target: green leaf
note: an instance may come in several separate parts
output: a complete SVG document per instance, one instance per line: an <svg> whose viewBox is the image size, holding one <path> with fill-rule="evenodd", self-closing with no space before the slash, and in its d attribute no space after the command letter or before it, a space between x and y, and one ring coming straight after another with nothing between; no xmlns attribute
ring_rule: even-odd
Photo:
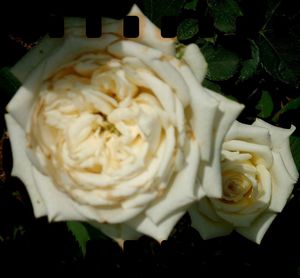
<svg viewBox="0 0 300 278"><path fill-rule="evenodd" d="M191 10L196 11L197 5L199 0L191 0L189 1L184 5L184 9L189 10Z"/></svg>
<svg viewBox="0 0 300 278"><path fill-rule="evenodd" d="M91 239L110 239L109 237L102 233L102 231L95 227L87 223L83 223L83 224L87 230L89 234Z"/></svg>
<svg viewBox="0 0 300 278"><path fill-rule="evenodd" d="M205 78L203 81L202 85L207 88L211 90L216 92L221 93L221 87L219 85L214 82L210 81L209 80Z"/></svg>
<svg viewBox="0 0 300 278"><path fill-rule="evenodd" d="M259 63L259 50L257 46L254 41L250 41L251 45L251 59L246 60L241 63L242 66L239 78L240 81L244 81L247 80L253 76L257 70Z"/></svg>
<svg viewBox="0 0 300 278"><path fill-rule="evenodd" d="M285 113L289 111L299 109L300 107L300 97L299 97L290 101L279 110L273 118L272 120L275 122L277 122L280 116Z"/></svg>
<svg viewBox="0 0 300 278"><path fill-rule="evenodd" d="M208 6L210 10L212 16L214 20L214 25L219 31L227 33L234 33L236 30L236 20L238 16L242 16L243 15L240 8L238 4L235 0L207 0Z"/></svg>
<svg viewBox="0 0 300 278"><path fill-rule="evenodd" d="M190 39L195 36L198 32L199 30L198 21L195 19L184 19L179 25L177 31L177 38L179 41L184 40Z"/></svg>
<svg viewBox="0 0 300 278"><path fill-rule="evenodd" d="M271 33L265 34L261 33L258 41L258 45L260 54L260 58L262 65L269 74L275 78L285 83L293 85L298 86L300 82L300 41L295 39L289 36L275 36Z"/></svg>
<svg viewBox="0 0 300 278"><path fill-rule="evenodd" d="M262 29L265 29L268 25L268 24L271 20L273 16L276 12L280 5L282 1L283 0L266 0L265 3L267 4L265 16L265 23Z"/></svg>
<svg viewBox="0 0 300 278"><path fill-rule="evenodd" d="M110 239L98 229L87 223L76 221L68 221L66 222L68 230L72 233L78 244L82 252L83 256L85 255L86 251L86 247L87 241L94 239Z"/></svg>
<svg viewBox="0 0 300 278"><path fill-rule="evenodd" d="M207 78L212 81L220 81L227 80L233 76L236 72L238 68L239 62L239 57L234 53L220 46L214 47L210 44L208 44L201 48L201 50L203 53L208 64L208 69Z"/></svg>
<svg viewBox="0 0 300 278"><path fill-rule="evenodd" d="M267 118L272 114L273 110L274 107L272 98L269 92L267 91L262 91L262 94L260 99L257 105L256 104L256 109L257 109L261 112L257 115L262 118Z"/></svg>
<svg viewBox="0 0 300 278"><path fill-rule="evenodd" d="M295 163L298 170L299 172L300 170L300 137L296 136L291 136L290 139L290 144L291 150L293 157Z"/></svg>
<svg viewBox="0 0 300 278"><path fill-rule="evenodd" d="M143 7L144 7L143 11L148 18L155 24L159 27L161 26L161 17L164 16L177 16L184 5L184 1L180 0L143 0Z"/></svg>
<svg viewBox="0 0 300 278"><path fill-rule="evenodd" d="M4 67L0 69L0 91L2 91L10 97L11 97L14 95L21 85L21 82L10 72L9 68L5 67Z"/></svg>
<svg viewBox="0 0 300 278"><path fill-rule="evenodd" d="M83 255L85 255L86 251L86 245L87 241L91 239L87 229L83 223L76 221L68 221L67 224L67 226L69 230L73 235L78 243Z"/></svg>

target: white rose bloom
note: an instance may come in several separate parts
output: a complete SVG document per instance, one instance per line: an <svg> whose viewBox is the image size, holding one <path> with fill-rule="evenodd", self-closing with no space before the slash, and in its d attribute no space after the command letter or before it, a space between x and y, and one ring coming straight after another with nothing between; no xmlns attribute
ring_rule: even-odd
<svg viewBox="0 0 300 278"><path fill-rule="evenodd" d="M226 235L235 230L242 235L251 240L260 243L265 233L274 219L277 213L281 212L291 195L294 185L298 179L298 173L290 149L289 138L296 128L293 126L289 129L285 129L273 126L261 120L257 119L252 125L248 125L236 122L231 127L225 138L222 149L221 167L222 175L223 194L221 198L211 198L205 197L198 202L190 209L190 213L192 220L192 225L200 232L201 236L205 239Z"/></svg>
<svg viewBox="0 0 300 278"><path fill-rule="evenodd" d="M196 44L187 46L181 60L175 59L175 39L160 38L160 30L149 21L135 5L129 14L138 16L140 21L140 36L135 39L127 39L122 36L122 21L103 19L102 37L94 39L86 39L84 20L66 18L65 39L46 38L11 70L24 83L7 107L6 120L12 146L14 164L12 174L19 177L27 187L36 217L47 215L49 221L78 220L91 222L116 239L134 239L142 232L159 240L166 239L176 223L194 200L202 196L202 191L194 185L199 164L207 175L208 180L220 175L219 169L212 167L212 161L217 161L220 154L214 147L220 146L225 134L243 106L202 88L201 83L206 72L206 63ZM220 197L221 188L214 187L206 191L210 197Z"/></svg>

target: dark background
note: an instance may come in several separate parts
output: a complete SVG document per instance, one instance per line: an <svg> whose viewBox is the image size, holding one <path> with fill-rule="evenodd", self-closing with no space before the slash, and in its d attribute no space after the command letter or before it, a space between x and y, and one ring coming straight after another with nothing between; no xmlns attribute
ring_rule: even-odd
<svg viewBox="0 0 300 278"><path fill-rule="evenodd" d="M168 240L160 244L145 235L136 241L127 241L123 251L110 239L92 239L87 244L86 256L82 254L80 247L65 223L48 223L46 218L34 219L29 197L22 182L10 175L12 161L9 141L6 134L4 119L5 107L12 95L3 89L0 83L0 136L1 140L0 149L0 277L16 275L39 274L93 275L106 278L107 273L133 277L145 277L179 275L202 277L209 277L216 275L240 277L266 276L300 277L300 200L299 183L295 186L294 196L282 212L277 216L260 245L251 242L235 233L229 236L205 241L200 236L190 225L189 215L184 216L175 228ZM10 67L16 62L49 31L52 16L92 16L99 14L121 19L129 10L133 1L111 1L95 4L87 1L69 6L47 2L31 5L27 2L21 5L14 1L0 10L0 40L1 44L0 57L0 67ZM300 109L293 109L281 116L277 122L272 122L273 117L280 108L291 100L299 97L299 84L279 79L268 68L261 58L261 65L251 78L242 82L237 82L238 77L237 73L227 80L207 79L217 85L222 92L247 105L239 120L250 123L260 111L255 108L263 91L267 90L272 96L274 108L273 114L265 119L274 124L289 127L291 123L295 124ZM198 17L201 24L200 34L182 40L183 44L197 41L199 46L206 47L201 39L211 36L217 36L216 44L236 53L245 60L249 57L249 45L245 42L250 39L256 42L263 19L264 10L259 2L271 1L238 1L244 8L244 17L238 25L239 29L232 35L216 29L207 14ZM299 10L290 0L285 5L271 26L278 38L291 27L286 20L287 11L294 10L294 14L299 15ZM207 5L206 1L199 1L196 11L185 10L179 15L179 21L188 17L197 17ZM143 1L139 1L139 7L147 8ZM258 5L257 10L253 3Z"/></svg>

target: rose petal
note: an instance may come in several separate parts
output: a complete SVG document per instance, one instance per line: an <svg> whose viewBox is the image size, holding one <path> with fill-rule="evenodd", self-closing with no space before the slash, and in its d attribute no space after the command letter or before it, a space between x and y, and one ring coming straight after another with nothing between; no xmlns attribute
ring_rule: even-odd
<svg viewBox="0 0 300 278"><path fill-rule="evenodd" d="M268 146L256 144L254 143L249 143L245 141L237 140L232 140L228 141L223 142L223 149L231 151L249 152L255 159L255 164L261 164L265 166L269 169L272 166L273 160L272 152Z"/></svg>
<svg viewBox="0 0 300 278"><path fill-rule="evenodd" d="M267 128L270 134L271 138L272 147L273 151L280 153L281 156L284 164L291 177L294 181L295 184L298 179L299 177L299 174L293 159L292 154L290 148L289 138L291 134L296 130L295 126L291 126L291 128L289 129L280 128L269 124L262 120L258 119L256 119L256 120L253 124L254 126L258 126Z"/></svg>
<svg viewBox="0 0 300 278"><path fill-rule="evenodd" d="M192 223L192 227L194 227L200 234L203 239L209 239L222 236L228 235L233 231L233 227L229 223L223 222L214 221L208 218L199 212L195 204L189 211L191 217Z"/></svg>
<svg viewBox="0 0 300 278"><path fill-rule="evenodd" d="M38 44L29 51L11 68L11 72L23 83L24 83L26 79L31 73L40 63L42 61L46 58L50 56L52 52L58 49L58 48L62 46L64 38L51 38L47 36L45 36Z"/></svg>
<svg viewBox="0 0 300 278"><path fill-rule="evenodd" d="M213 145L211 141L213 129L215 125L216 115L218 108L218 102L211 96L205 92L204 88L201 86L189 67L183 62L173 59L169 61L177 70L181 74L189 88L190 97L191 113L191 123L194 135L196 138L200 147L201 159L209 162L211 158Z"/></svg>
<svg viewBox="0 0 300 278"><path fill-rule="evenodd" d="M25 130L30 113L37 96L37 92L40 86L41 82L51 75L54 72L63 64L71 60L76 55L82 52L89 51L96 49L104 49L108 45L117 39L117 37L112 35L106 35L101 37L101 39L95 39L83 40L79 38L72 38L66 39L62 47L56 51L47 59L42 62L28 77L25 82L12 99L7 106L7 110L23 128Z"/></svg>
<svg viewBox="0 0 300 278"><path fill-rule="evenodd" d="M65 38L67 36L72 37L70 36L77 37L86 37L86 20L85 18L73 17L64 17L64 34Z"/></svg>
<svg viewBox="0 0 300 278"><path fill-rule="evenodd" d="M193 207L198 210L197 211L211 220L215 222L224 222L216 213L215 209L212 204L211 199L206 197L204 191L203 192L202 197Z"/></svg>
<svg viewBox="0 0 300 278"><path fill-rule="evenodd" d="M153 200L156 199L157 195L157 193L156 192L152 192L150 193L140 193L135 196L134 197L129 199L122 203L122 206L124 209L137 207L140 206L144 207L144 206Z"/></svg>
<svg viewBox="0 0 300 278"><path fill-rule="evenodd" d="M138 42L160 50L165 54L174 56L175 54L175 38L165 38L161 37L161 33L160 29L153 24L142 12L138 7L137 5L133 5L132 9L131 10L128 15L131 16L138 16L139 18L139 34L138 38L136 38L130 39Z"/></svg>
<svg viewBox="0 0 300 278"><path fill-rule="evenodd" d="M232 224L235 227L249 227L261 212L260 211L256 212L241 214L243 213L229 213L225 211L218 209L216 212L220 218L221 218L225 221Z"/></svg>
<svg viewBox="0 0 300 278"><path fill-rule="evenodd" d="M137 43L137 42L121 40L114 43L110 45L107 49L109 53L119 58L123 58L128 56L131 57L136 57L140 59L141 61L146 62L152 59L159 59L163 54L162 52L156 49Z"/></svg>
<svg viewBox="0 0 300 278"><path fill-rule="evenodd" d="M270 136L269 131L265 128L258 126L252 125L249 129L249 125L241 123L237 121L235 121L230 128L228 132L225 137L225 141L229 141L234 139L236 140L247 141L247 142L270 146L271 141L270 140Z"/></svg>
<svg viewBox="0 0 300 278"><path fill-rule="evenodd" d="M28 120L33 106L36 99L36 95L35 93L39 85L37 80L41 80L43 76L43 71L45 64L43 61L42 65L35 69L26 80L23 86L21 86L14 96L7 105L6 109L9 113L18 123L24 131L26 130L27 120Z"/></svg>
<svg viewBox="0 0 300 278"><path fill-rule="evenodd" d="M137 240L141 235L142 234L138 232L127 225L125 224L100 224L96 222L91 222L90 224L94 226L95 228L99 229L105 234L119 243L119 245L123 246L123 242L126 240Z"/></svg>
<svg viewBox="0 0 300 278"><path fill-rule="evenodd" d="M245 237L259 244L274 219L275 219L276 215L275 213L264 213L253 223L252 223L250 227L241 227L235 228L236 231Z"/></svg>
<svg viewBox="0 0 300 278"><path fill-rule="evenodd" d="M273 158L273 163L270 173L271 171L272 181L272 194L271 203L269 209L275 212L281 212L290 196L292 192L294 186L295 180L291 178L291 177L289 173L286 168L286 166L280 154L274 152L273 154L274 160Z"/></svg>
<svg viewBox="0 0 300 278"><path fill-rule="evenodd" d="M137 71L137 74L141 80L142 80L145 87L150 88L155 95L158 99L166 112L172 117L174 115L175 111L174 95L170 87L165 83L148 71L140 70L141 71Z"/></svg>
<svg viewBox="0 0 300 278"><path fill-rule="evenodd" d="M270 205L270 203L272 196L272 178L270 172L262 165L258 165L257 168L257 172L258 178L260 181L261 190L260 191L257 199L252 203L251 203L240 211L244 214L251 213L255 213L258 215L266 208Z"/></svg>
<svg viewBox="0 0 300 278"><path fill-rule="evenodd" d="M80 37L86 38L86 20L85 18L73 17L65 17L64 20L64 34L65 36ZM122 20L117 20L103 17L102 19L101 17L101 23L102 35L106 33L113 33L118 35L119 36L123 36L123 24ZM99 28L100 30L100 25Z"/></svg>
<svg viewBox="0 0 300 278"><path fill-rule="evenodd" d="M203 81L207 72L207 64L205 59L199 48L196 44L190 44L185 47L183 57L182 57L189 66L200 83Z"/></svg>
<svg viewBox="0 0 300 278"><path fill-rule="evenodd" d="M131 208L125 210L121 208L95 208L88 206L81 205L77 202L73 201L69 196L62 192L58 190L52 182L49 177L43 175L38 171L34 168L32 168L33 177L47 208L48 216L49 221L60 221L73 220L86 221L87 218L92 221L96 221L100 223L121 223L126 221L134 217L140 213L144 208Z"/></svg>
<svg viewBox="0 0 300 278"><path fill-rule="evenodd" d="M168 61L154 60L147 63L163 81L167 84L175 91L178 98L179 98L185 108L189 103L190 99L189 98L189 94L188 87L184 80L180 74Z"/></svg>
<svg viewBox="0 0 300 278"><path fill-rule="evenodd" d="M171 215L169 215L169 217L157 224L153 222L150 218L145 215L140 215L127 222L128 225L133 228L142 233L152 237L158 241L166 240L171 232L175 225L184 214L186 208L182 208Z"/></svg>
<svg viewBox="0 0 300 278"><path fill-rule="evenodd" d="M181 208L189 204L195 200L195 193L194 182L197 172L199 161L199 148L196 141L192 140L191 141L187 141L189 150L186 160L186 164L185 168L180 171L176 176L172 184L169 185L169 189L162 197L157 199L145 213L153 223L157 224L167 218L176 211Z"/></svg>
<svg viewBox="0 0 300 278"><path fill-rule="evenodd" d="M228 99L210 90L206 90L218 103L218 111L215 118L214 123L213 132L209 140L212 142L214 147L211 151L211 159L208 163L204 163L200 164L200 167L198 177L202 185L204 190L208 197L212 197L219 198L222 196L222 191L221 168L220 164L221 158L221 149L223 140L227 132L231 125L244 107L244 106Z"/></svg>
<svg viewBox="0 0 300 278"><path fill-rule="evenodd" d="M25 133L20 126L14 119L11 115L5 113L5 118L11 144L13 159L13 164L12 175L20 178L24 183L30 197L35 217L45 216L47 213L43 200L36 186L33 178L31 172L31 163L28 158L26 152L26 148L27 142L25 137Z"/></svg>

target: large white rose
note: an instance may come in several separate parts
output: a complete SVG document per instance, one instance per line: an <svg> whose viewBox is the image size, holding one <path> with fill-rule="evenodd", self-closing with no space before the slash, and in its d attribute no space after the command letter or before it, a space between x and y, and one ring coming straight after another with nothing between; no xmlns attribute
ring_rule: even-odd
<svg viewBox="0 0 300 278"><path fill-rule="evenodd" d="M226 132L241 110L242 106L203 88L201 83L206 71L206 63L197 46L192 44L186 47L181 60L175 59L175 39L160 38L160 32L135 5L129 15L138 15L140 22L140 36L135 39L127 39L122 36L122 21L103 19L102 36L98 39L86 39L85 34L85 24L83 20L68 18L65 23L65 39L46 38L11 70L24 83L7 107L6 121L12 146L14 164L12 174L19 177L25 184L31 198L36 218L47 214L49 221L72 220L89 221L100 227L107 234L117 239L134 239L140 232L161 240L166 239L171 230L190 204L205 192L212 197L220 197L221 188L195 188L196 175L200 164L208 180L221 175L219 169L212 166L212 161L217 161L220 155L219 148Z"/></svg>
<svg viewBox="0 0 300 278"><path fill-rule="evenodd" d="M293 185L297 182L298 174L290 149L289 141L289 137L295 129L294 125L289 129L285 129L273 126L261 120L257 119L252 125L248 125L237 122L233 124L225 138L222 150L221 168L222 174L223 194L221 198L203 198L190 209L190 213L192 220L192 225L200 232L201 236L205 239L226 235L235 230L250 240L260 243L265 233L277 214L282 211L293 190Z"/></svg>

